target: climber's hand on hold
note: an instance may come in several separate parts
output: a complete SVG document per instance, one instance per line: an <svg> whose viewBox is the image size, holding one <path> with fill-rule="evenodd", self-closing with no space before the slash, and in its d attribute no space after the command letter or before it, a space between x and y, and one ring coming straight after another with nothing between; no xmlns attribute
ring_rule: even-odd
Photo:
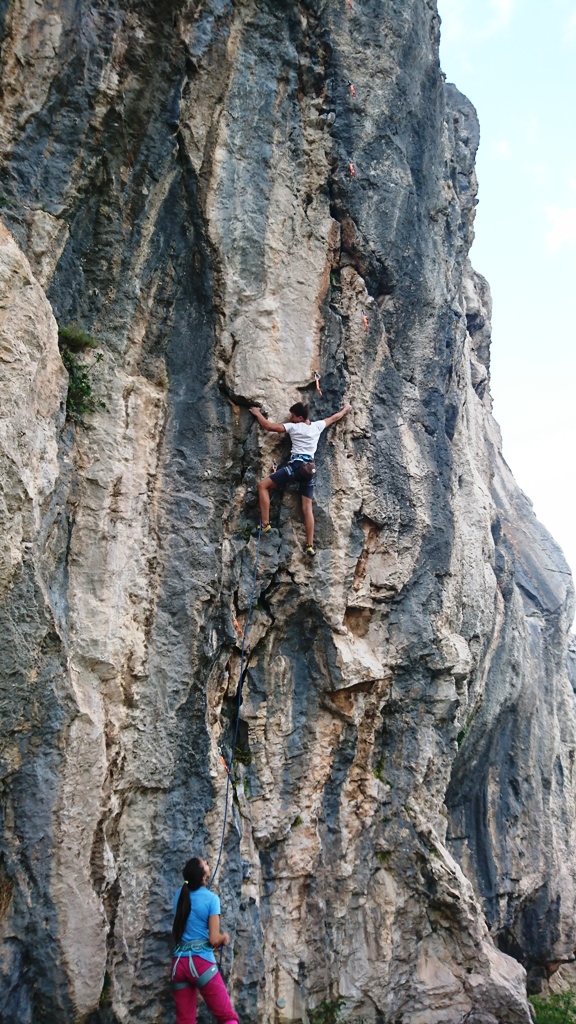
<svg viewBox="0 0 576 1024"><path fill-rule="evenodd" d="M285 432L285 428L283 424L277 424L273 423L266 418L258 407L254 406L249 408L249 410L256 418L259 424L264 430L272 432L283 433Z"/></svg>
<svg viewBox="0 0 576 1024"><path fill-rule="evenodd" d="M352 406L350 404L346 404L340 411L336 413L329 417L325 418L325 422L327 427L338 421L349 412L352 410Z"/></svg>

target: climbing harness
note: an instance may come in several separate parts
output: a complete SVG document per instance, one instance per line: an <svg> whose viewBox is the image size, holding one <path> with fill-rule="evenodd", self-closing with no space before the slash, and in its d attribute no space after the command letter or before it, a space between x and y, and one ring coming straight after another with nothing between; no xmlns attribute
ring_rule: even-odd
<svg viewBox="0 0 576 1024"><path fill-rule="evenodd" d="M311 480L316 475L316 465L312 456L301 454L291 458L285 468L290 475L295 479L301 481Z"/></svg>
<svg viewBox="0 0 576 1024"><path fill-rule="evenodd" d="M322 392L320 386L320 375L315 370L314 374L316 389L319 395L322 396Z"/></svg>
<svg viewBox="0 0 576 1024"><path fill-rule="evenodd" d="M238 737L243 684L246 639L248 634L254 601L258 568L262 527L261 521L258 530L258 537L251 592L247 616L243 632L234 618L234 625L239 629L242 637L239 678L237 696L237 707L235 728L230 760L227 765L223 755L220 755L227 772L224 815L220 845L216 864L208 888L211 889L218 871L222 856L225 838L229 804L229 792L233 769L234 758ZM220 963L222 958L222 948L220 954Z"/></svg>
<svg viewBox="0 0 576 1024"><path fill-rule="evenodd" d="M199 975L193 962L193 955L202 956L202 953L213 952L212 947L203 940L202 941L179 943L174 952L174 961L171 978L173 990L180 990L188 987L190 983L188 981L184 982L175 982L174 980L179 961L183 956L188 956L189 964L191 975L195 978L197 987L201 989L213 978L218 971L218 966L214 963Z"/></svg>

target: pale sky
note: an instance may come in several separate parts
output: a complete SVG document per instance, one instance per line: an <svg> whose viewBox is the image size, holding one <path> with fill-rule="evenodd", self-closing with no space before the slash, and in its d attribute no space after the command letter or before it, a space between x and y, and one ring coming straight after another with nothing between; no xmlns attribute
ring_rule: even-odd
<svg viewBox="0 0 576 1024"><path fill-rule="evenodd" d="M481 138L477 164L479 195L472 263L490 282L493 297L492 390L495 416L502 429L504 455L522 489L533 502L536 514L558 541L571 568L576 571L575 484L574 459L576 448L576 290L574 280L576 265L576 0L437 0L442 23L441 62L448 79L470 98L479 113Z"/></svg>

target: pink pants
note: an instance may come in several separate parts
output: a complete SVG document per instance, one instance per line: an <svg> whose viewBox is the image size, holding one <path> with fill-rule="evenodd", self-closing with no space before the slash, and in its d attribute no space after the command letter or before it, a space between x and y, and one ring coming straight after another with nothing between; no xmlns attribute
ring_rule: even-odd
<svg viewBox="0 0 576 1024"><path fill-rule="evenodd" d="M195 979L190 970L188 955L184 955L179 960L173 980L178 983L190 982L185 988L175 990L173 994L176 1006L176 1016L177 1024L196 1024L196 1012L198 989ZM236 1024L238 1016L232 1005L220 972L217 972L201 990L201 994L209 1010L220 1024ZM198 956L193 956L193 963L199 975L210 967L211 963Z"/></svg>

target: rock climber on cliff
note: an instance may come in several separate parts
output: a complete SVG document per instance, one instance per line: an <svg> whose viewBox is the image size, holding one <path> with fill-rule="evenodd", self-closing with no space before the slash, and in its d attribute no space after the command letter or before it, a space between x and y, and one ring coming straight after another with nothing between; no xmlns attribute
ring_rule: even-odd
<svg viewBox="0 0 576 1024"><path fill-rule="evenodd" d="M340 411L324 419L310 422L308 405L298 402L289 409L290 419L284 424L274 423L266 419L258 407L251 407L250 411L264 430L272 432L289 434L292 446L291 454L288 464L257 483L263 535L269 531L270 492L276 489L282 489L291 481L299 484L307 541L306 554L311 557L315 556L314 541L314 520L312 498L313 500L315 467L314 458L320 435L325 428L338 421L353 408L347 403Z"/></svg>
<svg viewBox="0 0 576 1024"><path fill-rule="evenodd" d="M173 955L172 982L177 1024L196 1024L197 995L199 990L209 1010L220 1024L236 1024L238 1016L234 1010L217 966L214 949L230 944L229 934L220 932L220 902L218 897L206 887L210 874L208 864L201 858L193 857L185 864L183 871L184 883L174 896L174 920L172 932L176 944Z"/></svg>

